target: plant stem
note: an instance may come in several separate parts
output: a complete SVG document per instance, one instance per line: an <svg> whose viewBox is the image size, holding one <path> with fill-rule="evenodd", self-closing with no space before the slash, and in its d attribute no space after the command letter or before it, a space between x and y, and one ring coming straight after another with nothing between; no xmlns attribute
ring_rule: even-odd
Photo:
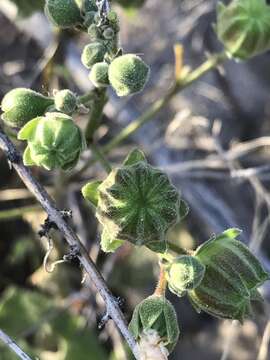
<svg viewBox="0 0 270 360"><path fill-rule="evenodd" d="M165 275L165 269L163 265L164 264L160 264L160 271L158 283L154 293L154 295L161 296L165 296L166 291L167 287L167 281Z"/></svg>
<svg viewBox="0 0 270 360"><path fill-rule="evenodd" d="M103 148L103 153L108 153L114 148L135 132L141 127L148 122L152 120L154 116L170 102L170 101L176 94L184 89L200 78L219 64L224 61L228 56L224 53L219 54L212 56L200 66L196 69L189 73L182 79L177 80L174 85L169 91L167 95L163 98L158 100L143 114L131 123L126 127L113 139L107 144Z"/></svg>
<svg viewBox="0 0 270 360"><path fill-rule="evenodd" d="M109 174L111 172L112 168L109 162L105 157L103 153L96 144L92 143L89 146L96 160L100 161L99 162L107 173Z"/></svg>
<svg viewBox="0 0 270 360"><path fill-rule="evenodd" d="M173 243L168 241L167 244L168 244L168 248L172 251L180 255L189 255L191 252L188 250L184 249Z"/></svg>
<svg viewBox="0 0 270 360"><path fill-rule="evenodd" d="M78 256L77 256L80 263L106 304L107 313L113 320L127 342L132 351L135 358L139 360L140 358L138 346L133 336L129 331L125 318L116 300L109 289L104 279L96 267L85 248L76 234L63 218L61 213L52 199L41 184L34 178L30 169L24 166L22 162L21 156L11 141L0 129L0 147L5 153L7 157L12 163L14 169L30 191L31 191L47 213L49 218L57 227L70 247L77 249Z"/></svg>
<svg viewBox="0 0 270 360"><path fill-rule="evenodd" d="M93 142L93 140L94 134L98 127L99 127L100 123L103 113L104 107L107 103L108 99L106 92L106 88L102 89L95 89L93 92L94 96L91 102L90 110L90 114L86 129L85 131L85 135L86 141L88 145Z"/></svg>
<svg viewBox="0 0 270 360"><path fill-rule="evenodd" d="M158 100L144 113L124 128L120 133L104 146L103 145L102 150L103 154L107 154L134 133L145 124L153 119L158 113L161 110L166 106L177 93L183 90L192 84L203 76L211 70L215 68L222 63L228 58L225 52L217 54L213 55L207 59L204 63L197 68L190 72L182 78L179 78L171 88L165 97ZM94 159L89 160L74 176L80 175L92 165L97 161Z"/></svg>
<svg viewBox="0 0 270 360"><path fill-rule="evenodd" d="M31 360L31 359L16 343L6 334L0 329L0 340L10 348L20 359L25 360Z"/></svg>
<svg viewBox="0 0 270 360"><path fill-rule="evenodd" d="M31 205L33 206L18 207L20 208L10 209L0 211L0 221L5 220L12 220L12 219L21 217L25 214L31 212L43 211L41 210L43 209L39 206L41 205Z"/></svg>

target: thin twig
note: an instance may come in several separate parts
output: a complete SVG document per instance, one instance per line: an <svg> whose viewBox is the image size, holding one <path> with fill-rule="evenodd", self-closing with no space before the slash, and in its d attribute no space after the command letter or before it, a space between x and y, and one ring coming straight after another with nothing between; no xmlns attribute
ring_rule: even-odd
<svg viewBox="0 0 270 360"><path fill-rule="evenodd" d="M0 340L10 348L20 359L27 360L32 360L15 342L6 334L0 329Z"/></svg>
<svg viewBox="0 0 270 360"><path fill-rule="evenodd" d="M82 266L89 277L102 297L106 305L108 315L112 318L130 347L136 359L139 359L139 353L136 341L129 331L123 314L116 300L113 296L102 276L99 272L94 263L90 258L85 248L73 230L66 222L57 208L54 202L42 186L33 176L30 170L22 164L20 156L15 147L8 137L7 137L0 128L0 147L6 154L19 176L28 188L35 196L49 216L50 221L56 224L56 225L70 246L78 248L78 258Z"/></svg>

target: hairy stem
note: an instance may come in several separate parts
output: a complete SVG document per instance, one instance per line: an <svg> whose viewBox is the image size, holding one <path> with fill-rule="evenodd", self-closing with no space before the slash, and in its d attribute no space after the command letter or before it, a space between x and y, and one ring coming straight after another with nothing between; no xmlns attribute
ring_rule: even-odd
<svg viewBox="0 0 270 360"><path fill-rule="evenodd" d="M89 146L93 154L95 159L98 160L101 165L108 174L111 172L112 168L109 162L105 157L103 153L97 145L93 143L92 142Z"/></svg>
<svg viewBox="0 0 270 360"><path fill-rule="evenodd" d="M167 287L167 281L165 275L165 270L163 264L160 264L160 271L158 283L154 293L154 295L161 296L165 296L166 291Z"/></svg>
<svg viewBox="0 0 270 360"><path fill-rule="evenodd" d="M29 169L23 165L20 154L18 153L16 148L6 135L5 135L0 128L0 147L5 153L8 158L12 163L13 167L21 179L27 187L34 195L48 215L50 220L55 223L58 229L62 234L65 239L70 246L77 249L78 257L82 267L89 277L95 286L97 290L103 299L106 305L108 315L111 317L129 345L136 359L140 358L137 344L134 338L129 331L126 321L118 303L110 291L105 281L93 262L85 248L76 234L63 218L55 203L43 187L34 177Z"/></svg>
<svg viewBox="0 0 270 360"><path fill-rule="evenodd" d="M167 94L162 98L153 103L153 105L148 109L143 114L133 121L123 129L120 133L104 146L101 149L104 154L108 153L129 137L145 124L150 121L154 119L157 114L168 104L177 93L183 90L192 84L203 76L210 71L214 69L220 64L224 62L227 58L226 53L222 53L213 55L207 59L204 63L197 68L187 74L182 78L178 78ZM80 175L92 165L96 162L96 159L91 159L72 177Z"/></svg>

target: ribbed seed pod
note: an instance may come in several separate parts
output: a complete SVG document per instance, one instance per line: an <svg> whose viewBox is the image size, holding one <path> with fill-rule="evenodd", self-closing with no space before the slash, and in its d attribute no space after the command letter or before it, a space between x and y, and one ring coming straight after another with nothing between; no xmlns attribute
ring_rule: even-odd
<svg viewBox="0 0 270 360"><path fill-rule="evenodd" d="M27 123L30 120L38 116L43 115L50 106L53 105L54 101L53 99L46 97L41 94L30 89L22 88L16 88L7 93L4 97L1 104L1 108L4 113L1 116L4 122L13 127L21 127Z"/></svg>
<svg viewBox="0 0 270 360"><path fill-rule="evenodd" d="M77 106L77 99L75 94L71 91L67 89L63 90L61 90L56 92L54 96L55 108L60 112L67 114L71 114L76 110Z"/></svg>
<svg viewBox="0 0 270 360"><path fill-rule="evenodd" d="M154 345L166 348L169 354L174 349L179 337L179 327L176 313L172 304L163 296L153 295L143 300L140 304L139 303L136 307L129 325L129 329L141 346L143 345L146 347L141 349L142 353L147 350L145 342L147 335L154 336L157 340Z"/></svg>
<svg viewBox="0 0 270 360"><path fill-rule="evenodd" d="M118 240L126 240L136 245L140 246L145 245L154 251L163 252L167 249L166 238L167 231L181 219L181 200L178 191L172 184L166 174L148 164L144 159L142 153L136 150L129 155L123 166L113 170L98 188L98 203L96 215L99 221L103 226L106 234L111 237L111 241ZM105 242L109 243L107 237Z"/></svg>
<svg viewBox="0 0 270 360"><path fill-rule="evenodd" d="M108 72L109 65L105 62L100 62L102 63L97 63L93 66L89 75L89 78L96 87L106 87L109 85Z"/></svg>
<svg viewBox="0 0 270 360"><path fill-rule="evenodd" d="M74 27L83 23L83 19L81 15L80 4L80 0L46 0L45 7L45 13L49 20L56 26L62 28L67 28Z"/></svg>
<svg viewBox="0 0 270 360"><path fill-rule="evenodd" d="M141 58L133 54L128 54L117 57L115 60L113 60L109 67L109 79L110 83L116 92L118 96L127 96L142 91L149 77L150 69Z"/></svg>
<svg viewBox="0 0 270 360"><path fill-rule="evenodd" d="M85 46L82 53L81 60L84 66L89 69L95 64L103 61L105 55L107 50L105 46L100 42L95 42Z"/></svg>
<svg viewBox="0 0 270 360"><path fill-rule="evenodd" d="M264 52L270 49L270 6L266 4L266 0L233 0L227 7L223 3L219 3L217 9L217 20L216 31L219 39L223 44L229 55L237 59L245 60L249 58Z"/></svg>
<svg viewBox="0 0 270 360"><path fill-rule="evenodd" d="M194 289L199 286L204 276L205 270L205 266L196 258L192 256L187 255L183 255L173 259L173 261L166 265L165 268L166 278L168 282L169 289L178 296L181 297L185 295L187 291Z"/></svg>
<svg viewBox="0 0 270 360"><path fill-rule="evenodd" d="M252 313L252 303L259 300L261 297L258 291L258 287L262 285L265 281L269 279L269 275L262 267L260 263L247 247L235 238L239 235L240 231L236 229L229 229L218 236L209 240L198 248L194 255L205 267L205 274L199 286L189 292L189 297L195 307L198 311L202 310L212 315L220 318L235 319L242 321Z"/></svg>
<svg viewBox="0 0 270 360"><path fill-rule="evenodd" d="M27 140L28 145L24 153L23 161L25 165L34 165L41 166L48 170L59 168L64 170L68 170L75 166L83 149L85 148L85 141L83 135L77 125L73 121L71 117L65 114L59 113L48 113L43 117L37 117L26 124L20 131L18 135L18 139L23 140Z"/></svg>

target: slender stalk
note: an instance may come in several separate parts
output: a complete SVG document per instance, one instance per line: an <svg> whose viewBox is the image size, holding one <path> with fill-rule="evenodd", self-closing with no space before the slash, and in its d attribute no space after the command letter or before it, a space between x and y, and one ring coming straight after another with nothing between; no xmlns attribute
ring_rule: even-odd
<svg viewBox="0 0 270 360"><path fill-rule="evenodd" d="M100 161L99 162L107 173L110 173L112 169L112 168L109 162L105 157L103 153L96 144L92 143L89 146L96 160Z"/></svg>
<svg viewBox="0 0 270 360"><path fill-rule="evenodd" d="M32 212L42 211L42 207L41 209L40 205L31 205L33 206L28 206L12 209L4 210L0 211L0 221L7 220L11 220L15 218L19 218L23 216L24 214Z"/></svg>
<svg viewBox="0 0 270 360"><path fill-rule="evenodd" d="M165 296L166 291L167 287L167 282L165 274L165 269L163 265L161 263L160 265L160 271L158 283L156 288L154 294L158 296Z"/></svg>
<svg viewBox="0 0 270 360"><path fill-rule="evenodd" d="M30 169L24 166L21 160L21 157L17 150L11 141L0 129L0 147L5 153L8 158L12 163L13 167L21 179L27 187L34 195L48 215L50 220L56 225L58 229L71 247L77 249L78 257L82 267L89 277L106 304L107 313L113 320L130 347L136 359L140 358L138 346L134 338L129 331L126 321L118 303L110 291L105 281L93 262L85 248L76 234L63 218L60 211L57 209L56 205L44 188L34 177Z"/></svg>
<svg viewBox="0 0 270 360"><path fill-rule="evenodd" d="M0 340L9 347L11 351L13 351L20 359L25 360L31 360L31 359L16 343L6 334L0 329Z"/></svg>
<svg viewBox="0 0 270 360"><path fill-rule="evenodd" d="M184 249L175 244L171 242L167 242L169 250L170 250L180 255L187 255L191 253L191 251Z"/></svg>
<svg viewBox="0 0 270 360"><path fill-rule="evenodd" d="M96 131L100 124L103 113L104 107L107 103L108 99L106 92L106 88L102 89L96 89L92 92L94 93L93 100L91 101L90 110L90 114L89 118L85 132L85 135L86 141L88 145L92 143L93 141L95 131Z"/></svg>
<svg viewBox="0 0 270 360"><path fill-rule="evenodd" d="M158 100L143 114L131 123L126 127L113 139L107 144L103 148L103 152L107 153L117 146L141 127L145 124L153 119L161 109L163 109L177 93L181 91L206 74L206 73L215 68L227 58L227 56L224 52L220 54L214 55L211 57L200 66L188 74L182 79L181 78L177 81L175 83L164 98Z"/></svg>
<svg viewBox="0 0 270 360"><path fill-rule="evenodd" d="M158 112L167 106L168 104L177 93L183 90L192 84L203 76L210 71L214 69L220 64L224 62L227 58L226 53L222 53L213 55L207 59L204 63L197 68L187 74L183 78L179 78L171 88L165 97L159 99L148 109L143 114L133 121L123 129L120 133L104 146L101 149L104 154L108 153L129 137L145 124L150 121L154 119ZM91 159L75 174L73 174L71 178L73 178L80 175L92 165L96 162L96 159Z"/></svg>

